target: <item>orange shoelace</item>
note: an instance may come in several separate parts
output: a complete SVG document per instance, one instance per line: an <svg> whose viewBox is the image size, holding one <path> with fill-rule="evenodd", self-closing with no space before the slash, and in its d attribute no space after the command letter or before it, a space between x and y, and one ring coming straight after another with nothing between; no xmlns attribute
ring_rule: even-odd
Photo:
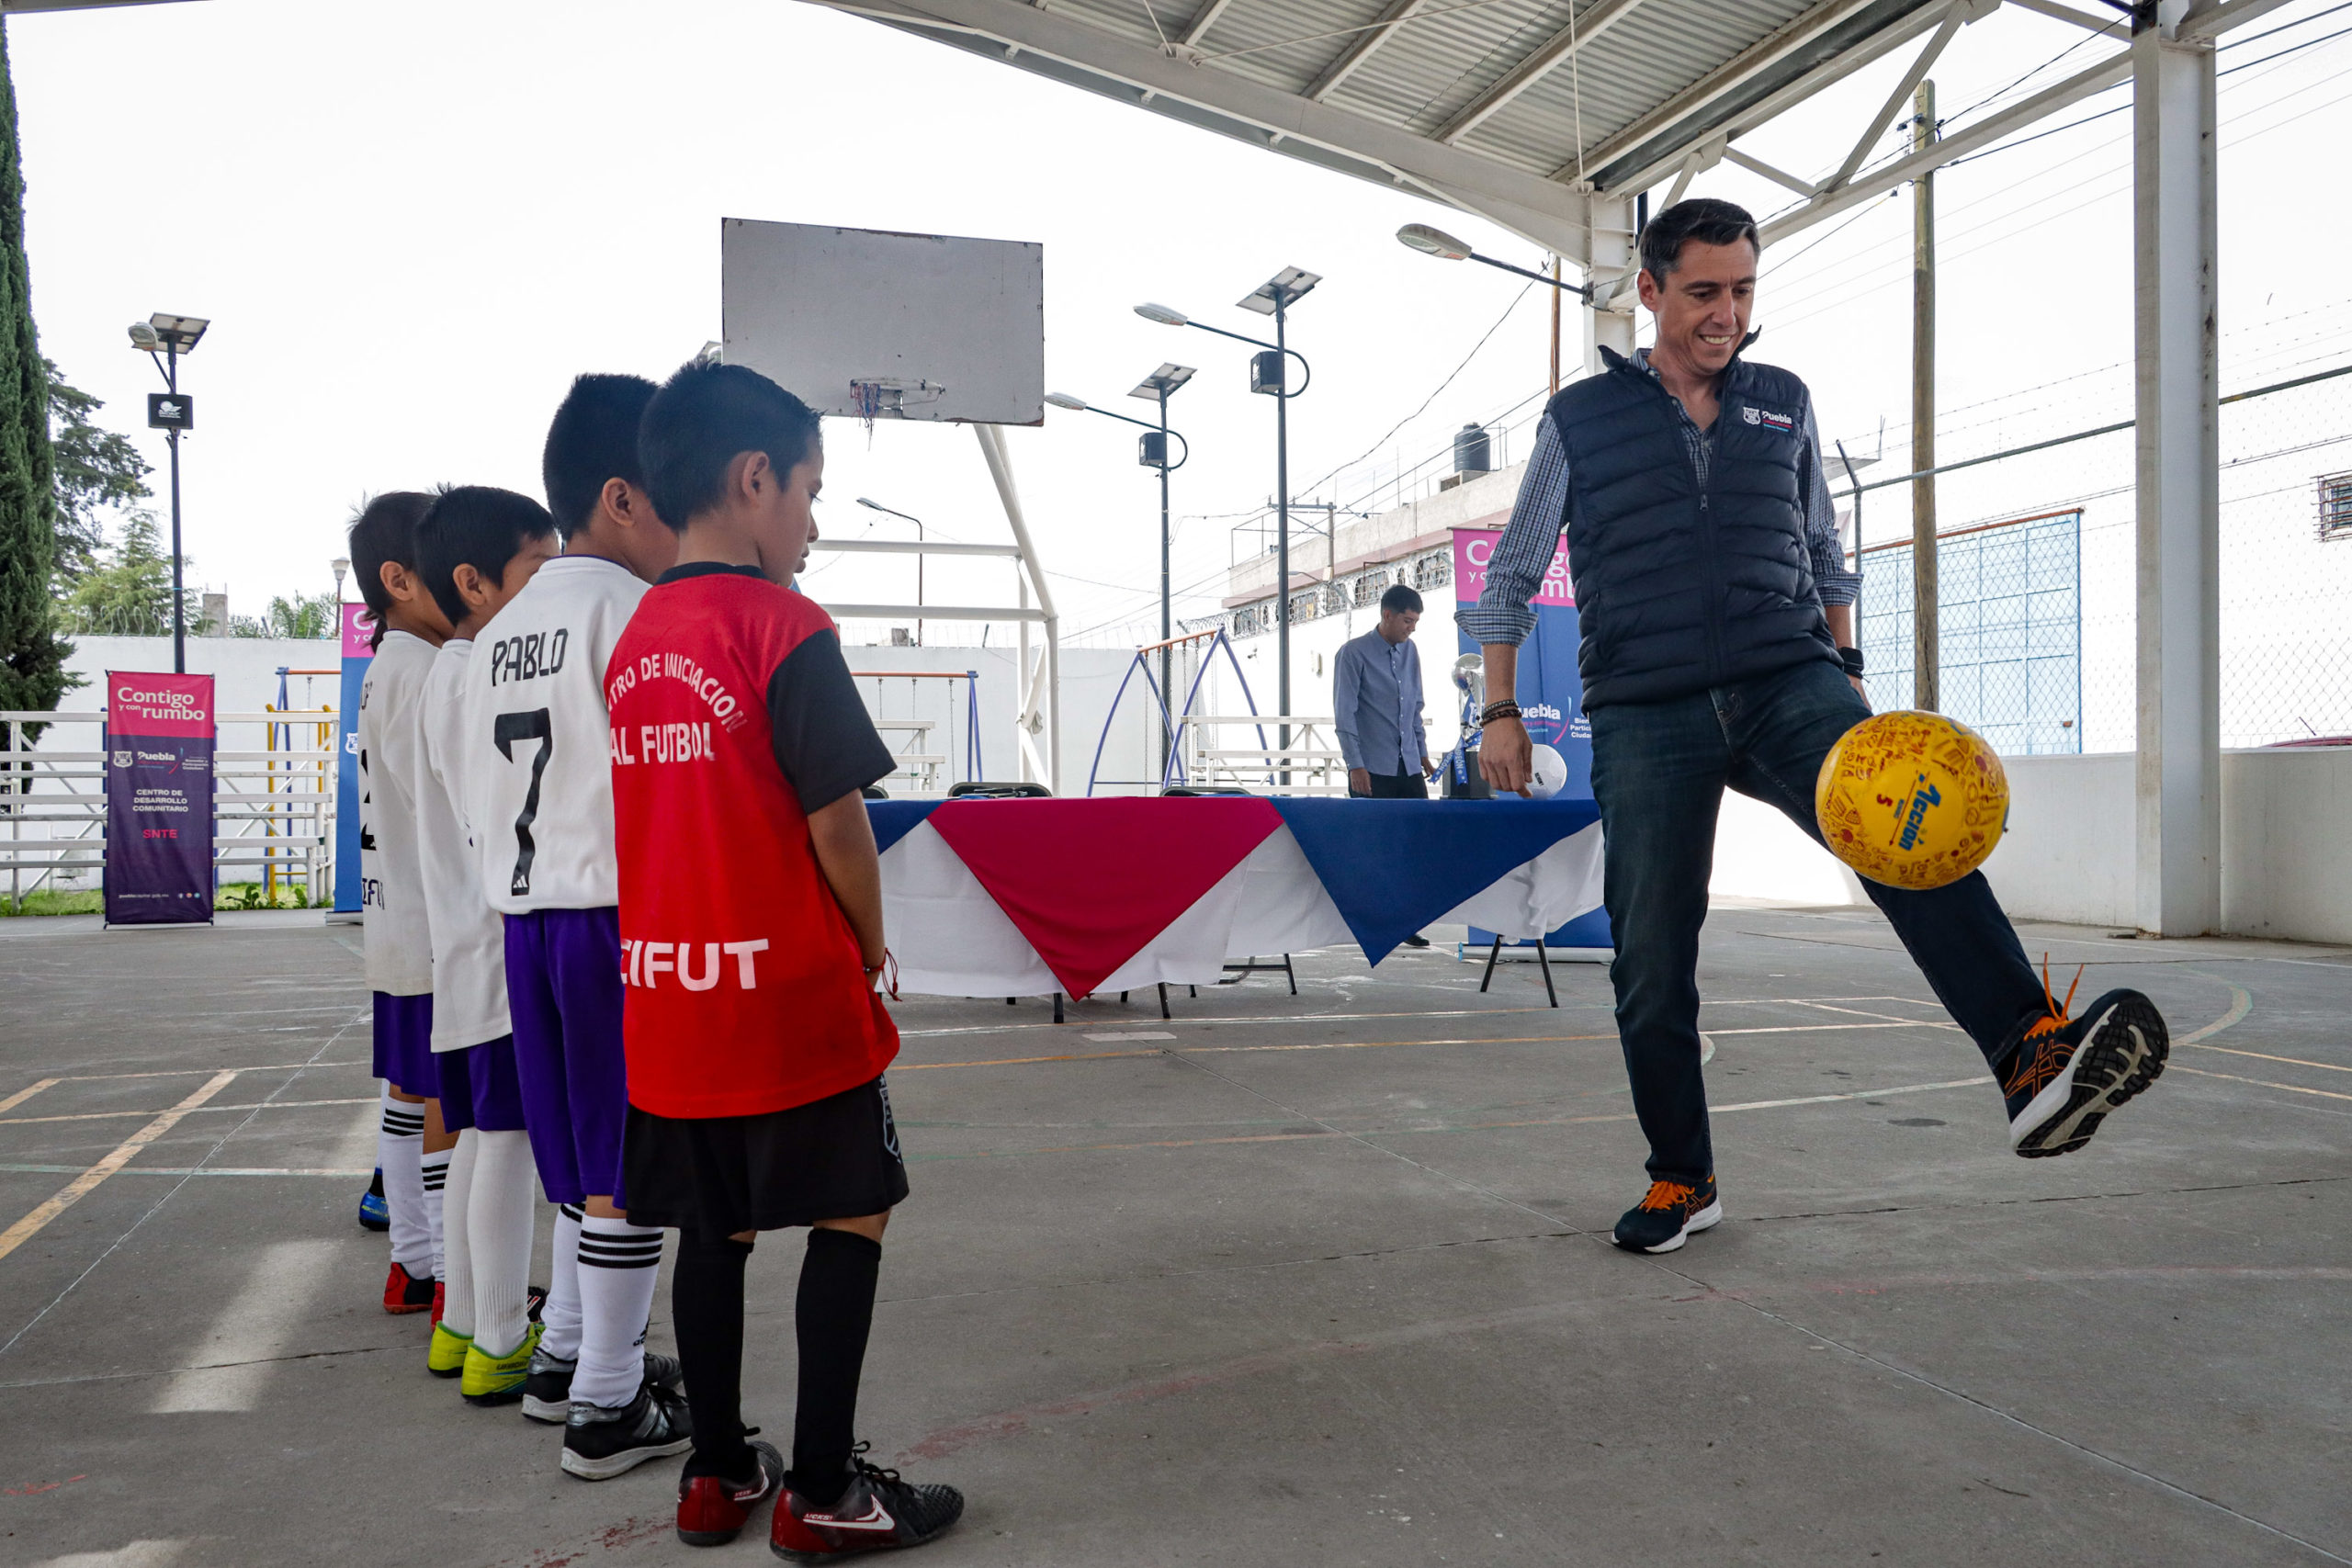
<svg viewBox="0 0 2352 1568"><path fill-rule="evenodd" d="M2006 1095L2038 1090L2051 1082L2064 1066L2066 1057L2046 1053L2028 1055L2025 1048L2041 1038L2064 1029L2071 1021L2071 1005L2087 964L2079 965L2064 1004L2055 998L2049 974L2049 954L2045 952L2042 973L2047 1013L2026 1029L2020 1043L2016 1073L2003 1085Z"/></svg>
<svg viewBox="0 0 2352 1568"><path fill-rule="evenodd" d="M1642 1212L1665 1211L1679 1205L1688 1206L1695 1202L1697 1189L1690 1184L1663 1180L1655 1180L1638 1208Z"/></svg>

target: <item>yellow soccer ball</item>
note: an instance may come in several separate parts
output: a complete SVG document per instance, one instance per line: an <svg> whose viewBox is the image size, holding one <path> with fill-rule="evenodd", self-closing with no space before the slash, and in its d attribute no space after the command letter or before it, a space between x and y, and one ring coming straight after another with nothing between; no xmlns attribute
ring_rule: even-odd
<svg viewBox="0 0 2352 1568"><path fill-rule="evenodd" d="M1857 724L1830 750L1816 780L1815 810L1828 848L1860 874L1882 884L1917 891L1940 887L1969 874L1989 856L2006 827L2009 794L2003 766L1991 747L1969 728L1932 712L1900 710L1872 716Z"/></svg>

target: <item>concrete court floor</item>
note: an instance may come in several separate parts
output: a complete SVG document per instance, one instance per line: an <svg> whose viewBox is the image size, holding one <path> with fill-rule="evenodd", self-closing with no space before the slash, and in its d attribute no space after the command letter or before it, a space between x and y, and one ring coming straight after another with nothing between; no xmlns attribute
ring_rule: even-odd
<svg viewBox="0 0 2352 1568"><path fill-rule="evenodd" d="M1491 995L1442 947L1366 970L1352 951L1306 956L1297 999L1266 977L1157 1008L1090 1002L1057 1030L1041 1004L909 998L894 1089L915 1186L890 1236L861 1423L886 1461L967 1489L967 1521L923 1559L933 1564L1420 1563L2296 1564L2352 1560L2352 1416L2346 1394L2352 1277L2352 953L2248 942L2139 942L2072 928L2028 931L2066 975L2146 988L2187 1037L2167 1077L2081 1156L2029 1163L2006 1153L1998 1099L1874 915L1724 908L1710 921L1703 976L1725 1224L1668 1258L1629 1258L1598 1239L1643 1184L1601 970L1561 968L1562 1010L1546 1010L1532 966L1506 966ZM422 1369L424 1320L379 1311L385 1247L352 1222L374 1124L356 931L257 914L204 931L101 933L87 919L0 921L0 1225L12 1224L125 1150L129 1159L0 1259L0 1563L574 1565L766 1560L759 1539L697 1555L670 1535L674 1461L596 1486L560 1477L552 1432L462 1404ZM773 1434L788 1430L797 1237L773 1236L755 1259L747 1410Z"/></svg>

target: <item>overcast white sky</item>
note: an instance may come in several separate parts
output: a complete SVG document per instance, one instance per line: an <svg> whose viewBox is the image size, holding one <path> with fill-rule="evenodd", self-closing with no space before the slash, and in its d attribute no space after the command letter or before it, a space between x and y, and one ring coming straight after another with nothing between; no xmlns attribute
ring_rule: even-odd
<svg viewBox="0 0 2352 1568"><path fill-rule="evenodd" d="M1110 405L1163 358L1202 367L1173 408L1195 457L1177 479L1179 583L1213 578L1227 562L1230 521L1272 491L1272 406L1247 392L1243 346L1143 321L1129 308L1153 299L1227 327L1259 328L1230 304L1285 264L1327 275L1293 322L1317 381L1293 407L1294 475L1301 484L1352 457L1423 401L1519 298L1504 327L1392 446L1412 462L1543 384L1547 331L1544 299L1504 274L1410 254L1390 237L1403 221L1432 221L1522 265L1539 257L1480 221L794 0L425 0L396 6L209 0L8 18L23 139L34 307L46 351L163 465L163 440L139 428L155 374L122 330L156 309L212 317L213 332L183 370L200 423L183 449L193 574L252 614L273 593L325 590L351 507L367 491L454 479L537 491L544 425L573 373L615 368L659 377L718 333L718 219L730 216L1042 241L1046 247L1047 386ZM2132 301L2127 110L1941 175L1941 395L1948 409L2115 364L2128 354ZM2341 151L2352 138L2351 36L2223 78L2222 325L2232 334L2343 302L2348 290ZM1909 206L1899 197L1768 254L1756 355L1806 376L1832 434L1908 422ZM1054 411L1046 428L1008 436L1069 629L1124 641L1157 615L1157 491L1124 425ZM868 494L964 539L1001 539L1003 521L967 432L834 424L823 525L858 536L875 520L851 499ZM1966 108L2079 40L2079 28L2009 8L1967 29L1935 70L1944 113ZM1743 144L1783 168L1826 172L1901 67L1887 62ZM2336 0L2300 0L2243 33L2318 19L2224 53L2225 67L2352 24ZM836 600L909 596L910 562L838 559L813 588ZM1004 570L933 562L931 598L1003 597ZM1724 164L1692 187L1771 210L1784 192ZM2129 415L2048 399L2041 434ZM2126 104L2119 91L2059 118ZM1905 525L1882 507L1871 531Z"/></svg>

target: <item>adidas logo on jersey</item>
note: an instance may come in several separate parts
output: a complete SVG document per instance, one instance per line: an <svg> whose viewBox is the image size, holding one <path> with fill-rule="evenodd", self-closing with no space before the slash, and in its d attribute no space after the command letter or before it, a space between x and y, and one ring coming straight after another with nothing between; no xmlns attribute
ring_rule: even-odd
<svg viewBox="0 0 2352 1568"><path fill-rule="evenodd" d="M757 989L755 955L770 949L766 939L717 942L676 942L623 939L624 977L628 986L659 989L661 975L674 975L676 983L690 991L707 991L718 986L729 966L723 964L721 954L730 957L737 986L743 990Z"/></svg>

